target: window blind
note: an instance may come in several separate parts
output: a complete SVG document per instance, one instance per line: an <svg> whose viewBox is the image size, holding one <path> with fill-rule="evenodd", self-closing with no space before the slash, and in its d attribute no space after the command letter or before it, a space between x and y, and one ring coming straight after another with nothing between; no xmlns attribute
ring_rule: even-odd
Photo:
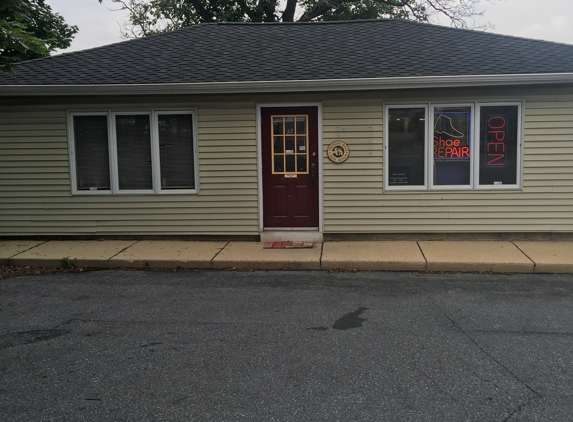
<svg viewBox="0 0 573 422"><path fill-rule="evenodd" d="M74 116L73 120L76 175L77 190L110 190L109 149L108 136L107 115L93 115L91 116Z"/></svg>
<svg viewBox="0 0 573 422"><path fill-rule="evenodd" d="M150 115L116 115L116 134L119 190L140 190L153 188L152 179L151 149L150 126Z"/></svg>
<svg viewBox="0 0 573 422"><path fill-rule="evenodd" d="M159 114L158 119L159 143L160 151L161 189L191 189L195 188L194 172L193 139L192 114Z"/></svg>

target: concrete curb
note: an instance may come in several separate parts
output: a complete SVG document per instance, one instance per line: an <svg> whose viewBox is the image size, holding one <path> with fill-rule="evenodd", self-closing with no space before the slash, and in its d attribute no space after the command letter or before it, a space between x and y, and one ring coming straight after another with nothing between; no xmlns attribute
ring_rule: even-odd
<svg viewBox="0 0 573 422"><path fill-rule="evenodd" d="M426 270L427 263L416 242L400 241L392 242L329 242L324 244L321 262L321 269L330 270L342 269L343 270L378 270L382 269L388 271L421 271Z"/></svg>
<svg viewBox="0 0 573 422"><path fill-rule="evenodd" d="M31 241L9 240L0 242L0 265L44 267L91 267L98 268L209 269L304 270L411 271L446 272L548 273L573 274L573 242L553 241L411 241L333 242L317 243L310 249L263 249L263 242L157 241Z"/></svg>
<svg viewBox="0 0 573 422"><path fill-rule="evenodd" d="M135 268L152 268L157 269L161 268L170 269L182 268L187 269L210 269L212 260L227 244L227 242L197 242L175 241L140 241L122 251L113 257L109 259L108 264L110 268L128 267Z"/></svg>
<svg viewBox="0 0 573 422"><path fill-rule="evenodd" d="M535 263L526 256L512 242L498 241L494 242L490 241L421 241L417 242L427 261L426 270L431 271L489 272L530 273L534 271Z"/></svg>
<svg viewBox="0 0 573 422"><path fill-rule="evenodd" d="M278 270L282 269L297 270L319 270L322 247L322 243L315 243L312 248L298 249L263 249L265 243L261 242L229 242L226 246L212 261L212 269L247 268L266 270Z"/></svg>

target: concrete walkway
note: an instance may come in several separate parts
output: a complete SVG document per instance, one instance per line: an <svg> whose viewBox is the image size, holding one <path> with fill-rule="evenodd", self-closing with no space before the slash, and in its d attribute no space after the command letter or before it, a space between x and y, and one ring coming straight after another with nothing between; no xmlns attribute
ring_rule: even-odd
<svg viewBox="0 0 573 422"><path fill-rule="evenodd" d="M166 269L182 268L193 269L234 269L343 270L423 271L499 272L504 273L573 273L573 242L540 241L367 241L315 243L312 248L300 249L264 249L262 242L164 241L107 240L99 241L30 241L8 240L0 242L0 265L50 267L149 268Z"/></svg>

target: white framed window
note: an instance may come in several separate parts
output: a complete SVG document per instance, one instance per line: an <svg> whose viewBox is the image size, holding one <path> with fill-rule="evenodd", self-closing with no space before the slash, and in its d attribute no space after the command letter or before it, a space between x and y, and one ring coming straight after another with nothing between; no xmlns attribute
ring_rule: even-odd
<svg viewBox="0 0 573 422"><path fill-rule="evenodd" d="M384 188L389 191L430 190L516 189L521 187L522 102L503 102L482 103L463 102L459 103L435 103L404 105L384 105Z"/></svg>
<svg viewBox="0 0 573 422"><path fill-rule="evenodd" d="M197 140L195 111L151 110L153 111L140 111L68 112L68 130L72 194L161 194L198 193Z"/></svg>
<svg viewBox="0 0 573 422"><path fill-rule="evenodd" d="M111 141L108 112L100 113L75 113L69 116L68 123L68 132L72 189L73 193L82 192L112 193L112 180L110 172L111 153L110 148Z"/></svg>

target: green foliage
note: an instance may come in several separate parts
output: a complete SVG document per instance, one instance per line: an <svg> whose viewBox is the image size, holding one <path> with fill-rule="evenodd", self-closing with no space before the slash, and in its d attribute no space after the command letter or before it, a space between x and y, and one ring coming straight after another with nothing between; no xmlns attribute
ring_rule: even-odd
<svg viewBox="0 0 573 422"><path fill-rule="evenodd" d="M124 24L122 35L127 38L152 35L157 33L166 32L196 24L208 22L255 22L274 21L278 20L275 12L278 4L276 0L159 0L110 0L120 6L120 10L127 10L129 14L129 22Z"/></svg>
<svg viewBox="0 0 573 422"><path fill-rule="evenodd" d="M173 30L204 22L279 22L330 20L341 20L373 18L411 18L419 20L428 20L423 8L418 5L418 0L287 0L280 3L276 0L109 0L119 5L119 10L126 10L129 14L129 21L124 24L122 36L127 37L140 37Z"/></svg>
<svg viewBox="0 0 573 422"><path fill-rule="evenodd" d="M407 19L438 22L446 20L453 26L463 28L489 28L489 24L476 26L475 18L484 14L480 8L481 2L493 2L497 0L285 0L281 1L275 0L109 0L119 5L119 10L126 10L129 14L129 21L124 23L122 35L127 38L141 37L206 22L301 22L364 19Z"/></svg>
<svg viewBox="0 0 573 422"><path fill-rule="evenodd" d="M109 0L119 6L119 10L126 10L129 14L129 21L123 24L123 37L140 37L173 30L204 22L279 22L335 20L376 19L384 18L439 22L443 20L448 21L452 26L466 28L470 27L485 29L491 25L476 26L474 17L483 15L483 11L479 8L482 1L493 2L497 0L284 0L280 2L276 0Z"/></svg>
<svg viewBox="0 0 573 422"><path fill-rule="evenodd" d="M131 3L129 22L133 28L137 28L141 35L146 36L161 32L166 32L199 23L199 18L192 6L182 1L162 0L152 0L148 2ZM137 35L124 32L123 36L126 37Z"/></svg>
<svg viewBox="0 0 573 422"><path fill-rule="evenodd" d="M320 17L320 20L329 21L368 19L390 18L391 19L408 19L411 15L406 9L400 8L396 8L396 6L375 0L358 0L354 1L349 1L341 2L339 6L329 10ZM420 9L418 16L420 20L427 20ZM309 6L316 1L309 1Z"/></svg>
<svg viewBox="0 0 573 422"><path fill-rule="evenodd" d="M63 268L77 268L78 261L77 258L70 260L69 257L65 257L61 259L62 267Z"/></svg>
<svg viewBox="0 0 573 422"><path fill-rule="evenodd" d="M79 29L75 26L67 25L62 16L53 12L44 0L0 0L0 71L7 72L13 74L13 65L17 62L46 56L56 49L64 49L70 46L72 39Z"/></svg>

